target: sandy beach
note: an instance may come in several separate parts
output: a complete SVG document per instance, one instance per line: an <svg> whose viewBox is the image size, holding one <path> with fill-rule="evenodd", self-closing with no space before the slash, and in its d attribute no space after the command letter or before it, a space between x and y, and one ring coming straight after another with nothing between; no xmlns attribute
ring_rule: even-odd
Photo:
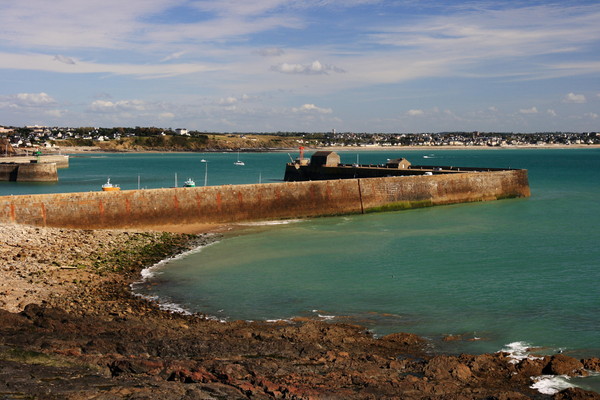
<svg viewBox="0 0 600 400"><path fill-rule="evenodd" d="M83 399L272 399L431 399L436 398L459 399L585 399L600 398L599 394L571 388L551 396L543 395L531 388L533 375L552 374L587 375L590 370L600 372L600 359L577 360L560 354L517 361L505 353L474 355L441 355L432 353L427 341L412 334L398 333L376 339L362 327L307 319L276 323L234 321L223 323L197 315L174 314L159 310L155 304L132 295L129 284L139 279L141 270L165 258L210 242L214 236L104 230L100 231L57 229L5 225L0 227L1 264L0 315L0 382L4 382L0 392L6 398ZM447 340L463 340L459 336Z"/></svg>

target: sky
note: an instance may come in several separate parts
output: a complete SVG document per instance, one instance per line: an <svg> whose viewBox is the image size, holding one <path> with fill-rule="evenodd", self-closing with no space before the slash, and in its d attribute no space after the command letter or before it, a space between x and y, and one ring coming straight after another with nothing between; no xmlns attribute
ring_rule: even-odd
<svg viewBox="0 0 600 400"><path fill-rule="evenodd" d="M458 131L511 132L569 131L578 132L600 131L600 2L596 0L531 1L325 0L26 0L0 0L0 125L19 126L23 125L117 127L151 126L218 132L371 132L394 133Z"/></svg>

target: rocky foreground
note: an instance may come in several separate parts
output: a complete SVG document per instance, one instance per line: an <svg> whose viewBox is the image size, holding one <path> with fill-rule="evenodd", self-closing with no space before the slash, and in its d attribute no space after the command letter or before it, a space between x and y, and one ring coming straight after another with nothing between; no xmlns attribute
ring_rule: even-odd
<svg viewBox="0 0 600 400"><path fill-rule="evenodd" d="M207 319L200 315L181 315L160 311L154 304L131 295L129 284L137 279L142 268L168 256L194 247L211 240L208 236L102 231L86 231L9 226L0 226L0 398L79 399L441 399L600 399L600 394L570 388L552 396L542 394L530 388L532 376L547 374L585 375L590 371L600 372L600 359L577 360L561 354L516 362L505 353L454 356L430 354L426 341L414 335L399 333L375 339L363 327L312 321L274 324L239 322L223 323Z"/></svg>

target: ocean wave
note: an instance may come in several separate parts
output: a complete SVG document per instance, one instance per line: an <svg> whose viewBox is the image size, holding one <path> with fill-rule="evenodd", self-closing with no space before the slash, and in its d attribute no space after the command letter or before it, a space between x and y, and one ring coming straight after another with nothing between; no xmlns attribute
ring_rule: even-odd
<svg viewBox="0 0 600 400"><path fill-rule="evenodd" d="M335 319L336 317L337 316L333 315L322 314L322 310L310 310L317 315L317 317L323 320L328 321Z"/></svg>
<svg viewBox="0 0 600 400"><path fill-rule="evenodd" d="M138 291L146 282L156 276L161 274L160 269L171 262L199 252L206 247L219 242L218 240L214 240L209 243L200 245L192 249L164 259L153 265L144 269L140 273L141 279L130 284L133 295L156 303L160 310L189 315L193 314L193 313L181 305L158 296L147 295L139 292ZM215 317L216 320L222 320L216 317Z"/></svg>
<svg viewBox="0 0 600 400"><path fill-rule="evenodd" d="M170 262L184 258L192 254L198 253L204 248L219 242L218 240L214 240L209 243L201 245L195 248L160 261L153 265L144 269L140 272L142 280L134 282L131 286L143 283L152 278L160 274L160 269L169 264Z"/></svg>
<svg viewBox="0 0 600 400"><path fill-rule="evenodd" d="M570 387L575 387L577 386L569 382L570 377L566 375L542 375L531 377L531 378L534 383L529 387L538 391L543 394L552 395L557 393L560 391ZM517 364L526 359L541 359L542 357L533 356L530 352L532 348L532 344L522 341L508 343L500 352L508 353L508 357L511 359L510 363Z"/></svg>
<svg viewBox="0 0 600 400"><path fill-rule="evenodd" d="M543 376L531 377L534 382L530 387L537 390L542 394L553 395L557 393L562 390L576 386L569 382L569 377L565 375L541 375Z"/></svg>
<svg viewBox="0 0 600 400"><path fill-rule="evenodd" d="M525 359L537 359L540 357L536 357L530 354L530 350L532 347L532 345L526 342L522 341L508 343L504 348L499 351L500 352L508 353L508 357L511 358L511 363L516 364L520 362Z"/></svg>
<svg viewBox="0 0 600 400"><path fill-rule="evenodd" d="M245 226L263 226L280 225L284 225L303 221L299 219L290 219L288 220L277 220L267 221L247 222L239 223L236 225Z"/></svg>

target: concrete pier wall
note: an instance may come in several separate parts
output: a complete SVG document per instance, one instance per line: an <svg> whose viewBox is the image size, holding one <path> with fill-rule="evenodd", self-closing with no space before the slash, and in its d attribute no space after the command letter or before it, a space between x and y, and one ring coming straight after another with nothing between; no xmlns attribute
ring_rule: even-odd
<svg viewBox="0 0 600 400"><path fill-rule="evenodd" d="M0 157L0 163L9 163L28 164L33 161L39 163L55 163L58 168L69 168L69 155L41 155L39 156L16 156Z"/></svg>
<svg viewBox="0 0 600 400"><path fill-rule="evenodd" d="M43 182L58 182L57 164L52 162L46 163L34 163L4 163L0 164L0 181Z"/></svg>
<svg viewBox="0 0 600 400"><path fill-rule="evenodd" d="M182 188L32 195L6 196L0 197L0 223L13 223L44 226L82 228L141 228L163 225L218 223L284 219L372 212L445 204L530 196L526 170L508 170L510 171L478 172L449 175L353 179L186 188Z"/></svg>

